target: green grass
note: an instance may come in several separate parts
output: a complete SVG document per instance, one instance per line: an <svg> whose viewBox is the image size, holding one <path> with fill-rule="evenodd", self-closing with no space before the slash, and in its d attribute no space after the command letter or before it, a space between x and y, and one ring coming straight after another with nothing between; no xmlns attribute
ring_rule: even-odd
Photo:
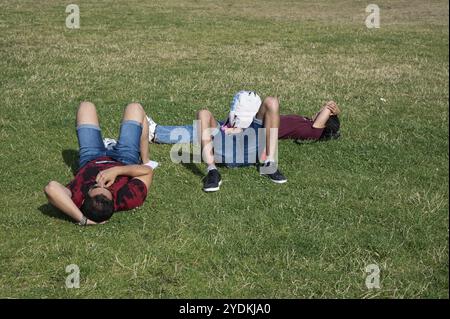
<svg viewBox="0 0 450 319"><path fill-rule="evenodd" d="M448 1L377 1L381 9L381 29L368 29L364 26L366 1L179 1L80 1L81 29L72 31L65 27L67 1L5 1L0 2L0 205L0 298L53 298L122 297L142 298L253 297L280 298L449 298L448 253L448 83ZM258 176L254 168L222 170L224 183L219 193L206 194L201 191L201 178L194 170L204 171L204 165L189 167L172 163L169 157L170 146L151 145L152 158L161 162L145 205L135 211L116 214L108 224L98 227L79 228L61 218L61 214L47 206L42 189L51 178L66 183L72 178L71 166L77 146L74 124L76 107L81 100L90 100L97 105L104 136L116 137L123 106L137 100L159 123L178 124L191 122L197 109L208 106L218 118L224 117L233 92L245 88L280 97L282 113L312 114L327 99L335 99L342 108L342 139L333 142L298 145L286 140L279 144L281 167L290 182L277 186ZM381 289L369 290L365 287L365 266L374 263L381 268ZM81 289L65 289L66 265L79 264L81 271Z"/></svg>

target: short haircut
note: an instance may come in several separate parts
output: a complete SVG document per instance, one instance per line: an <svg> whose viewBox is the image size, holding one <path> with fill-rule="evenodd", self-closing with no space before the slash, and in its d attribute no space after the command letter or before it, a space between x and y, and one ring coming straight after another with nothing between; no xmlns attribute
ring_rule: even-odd
<svg viewBox="0 0 450 319"><path fill-rule="evenodd" d="M85 199L81 207L81 211L83 212L84 216L93 221L97 223L103 222L109 220L113 214L114 206L114 202L106 197L106 196L101 194L92 197L86 194Z"/></svg>
<svg viewBox="0 0 450 319"><path fill-rule="evenodd" d="M340 121L338 117L339 116L333 115L328 119L325 125L325 127L319 140L325 140L336 139L340 137Z"/></svg>

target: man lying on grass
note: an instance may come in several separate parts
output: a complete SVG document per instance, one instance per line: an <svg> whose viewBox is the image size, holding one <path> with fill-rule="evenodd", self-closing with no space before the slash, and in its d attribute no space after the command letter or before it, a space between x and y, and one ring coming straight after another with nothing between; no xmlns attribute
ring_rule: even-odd
<svg viewBox="0 0 450 319"><path fill-rule="evenodd" d="M278 134L278 139L292 139L298 142L311 141L324 141L332 139L337 139L340 135L340 122L338 116L341 111L334 101L329 101L323 105L321 109L311 118L300 115L280 115L280 124ZM194 130L193 125L167 126L156 124L151 117L148 117L149 123L149 142L162 144L193 143Z"/></svg>
<svg viewBox="0 0 450 319"><path fill-rule="evenodd" d="M49 202L81 225L93 225L107 221L115 211L130 210L143 204L146 198L147 192L152 181L153 171L149 165L148 150L148 136L149 132L148 123L143 107L139 104L135 103L130 104L125 108L118 141L116 145L110 149L106 149L103 143L95 105L89 102L82 102L79 107L77 113L77 134L79 146L79 169L75 177L66 187L55 181L51 181L44 190Z"/></svg>

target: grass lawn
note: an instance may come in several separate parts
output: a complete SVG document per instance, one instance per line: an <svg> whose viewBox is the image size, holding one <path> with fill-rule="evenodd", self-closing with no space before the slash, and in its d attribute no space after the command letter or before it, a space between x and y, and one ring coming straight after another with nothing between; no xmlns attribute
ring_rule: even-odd
<svg viewBox="0 0 450 319"><path fill-rule="evenodd" d="M67 1L0 1L0 205L0 298L85 298L90 297L167 298L229 297L242 298L449 298L448 242L449 226L448 154L449 42L447 1L376 1L381 10L381 28L368 30L365 25L367 1L255 1L200 1L72 1L80 6L80 30L65 27ZM88 100L96 103L104 136L116 137L123 107L129 102L138 100L157 122L173 125L191 122L197 109L208 107L218 118L225 117L232 95L240 89L255 89L261 96L276 95L280 99L282 113L313 114L327 99L334 99L342 107L342 139L333 142L298 144L288 141L279 142L280 165L289 182L279 186L258 175L255 168L221 169L224 182L219 193L207 194L200 190L204 164L183 165L170 162L170 145L150 145L151 158L161 163L145 204L137 210L116 214L108 224L97 227L77 227L46 204L43 188L50 179L66 183L72 178L77 156L77 143L74 126L75 110L80 101ZM376 263L381 270L380 289L367 290L365 266ZM80 289L66 289L66 265L77 264L81 272Z"/></svg>

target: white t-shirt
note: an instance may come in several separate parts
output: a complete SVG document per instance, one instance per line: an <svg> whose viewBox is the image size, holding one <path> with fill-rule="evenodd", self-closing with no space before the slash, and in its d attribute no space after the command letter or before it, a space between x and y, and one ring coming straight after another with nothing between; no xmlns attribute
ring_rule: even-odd
<svg viewBox="0 0 450 319"><path fill-rule="evenodd" d="M251 91L241 91L235 94L231 103L231 107L229 115L229 121L230 127L243 128L249 127L258 111L261 105L261 99L255 92Z"/></svg>

